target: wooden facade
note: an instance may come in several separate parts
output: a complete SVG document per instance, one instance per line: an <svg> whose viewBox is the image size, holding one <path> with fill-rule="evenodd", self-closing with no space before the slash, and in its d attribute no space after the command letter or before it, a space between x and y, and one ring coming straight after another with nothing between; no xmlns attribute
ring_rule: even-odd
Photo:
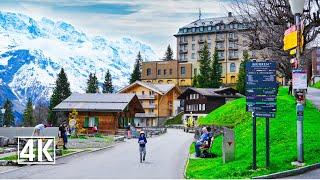
<svg viewBox="0 0 320 180"><path fill-rule="evenodd" d="M90 95L86 94L78 94L76 95L72 95L53 109L56 111L61 111L69 113L74 109L79 112L77 118L78 122L82 128L86 129L86 133L93 133L93 127L97 125L98 132L105 134L115 134L118 129L125 128L128 126L128 123L133 123L133 120L136 113L143 113L144 111L140 102L137 96L133 94L114 94L110 95L100 94L94 94ZM84 100L77 100L82 99Z"/></svg>

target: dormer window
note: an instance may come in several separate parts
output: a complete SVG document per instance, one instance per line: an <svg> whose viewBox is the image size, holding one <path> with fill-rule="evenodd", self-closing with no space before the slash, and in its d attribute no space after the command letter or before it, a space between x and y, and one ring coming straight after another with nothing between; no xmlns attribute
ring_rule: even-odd
<svg viewBox="0 0 320 180"><path fill-rule="evenodd" d="M209 32L210 31L212 30L212 27L210 26L207 27Z"/></svg>
<svg viewBox="0 0 320 180"><path fill-rule="evenodd" d="M184 30L184 33L187 33L187 28L184 28L183 32Z"/></svg>
<svg viewBox="0 0 320 180"><path fill-rule="evenodd" d="M192 29L192 32L195 32L196 30L194 26Z"/></svg>
<svg viewBox="0 0 320 180"><path fill-rule="evenodd" d="M200 32L202 32L204 28L203 27L202 25L200 28Z"/></svg>

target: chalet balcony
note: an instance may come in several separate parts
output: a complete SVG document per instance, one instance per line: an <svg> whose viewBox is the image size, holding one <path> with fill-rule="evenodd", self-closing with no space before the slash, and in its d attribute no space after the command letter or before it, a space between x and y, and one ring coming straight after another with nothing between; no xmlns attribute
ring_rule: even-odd
<svg viewBox="0 0 320 180"><path fill-rule="evenodd" d="M187 54L188 52L188 50L186 49L180 49L179 53L182 54Z"/></svg>
<svg viewBox="0 0 320 180"><path fill-rule="evenodd" d="M137 118L154 118L158 116L154 113L136 113L135 116Z"/></svg>
<svg viewBox="0 0 320 180"><path fill-rule="evenodd" d="M155 104L143 104L143 108L146 109L156 109L157 107L157 105Z"/></svg>
<svg viewBox="0 0 320 180"><path fill-rule="evenodd" d="M137 95L138 99L144 100L145 99L155 99L155 95Z"/></svg>

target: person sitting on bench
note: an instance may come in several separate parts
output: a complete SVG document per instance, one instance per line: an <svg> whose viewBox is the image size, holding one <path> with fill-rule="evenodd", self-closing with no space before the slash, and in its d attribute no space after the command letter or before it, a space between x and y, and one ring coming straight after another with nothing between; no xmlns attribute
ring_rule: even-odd
<svg viewBox="0 0 320 180"><path fill-rule="evenodd" d="M200 157L201 153L200 147L203 145L204 145L205 141L208 141L209 137L209 135L206 127L203 127L202 130L202 134L199 139L199 140L196 141L195 148L196 157Z"/></svg>

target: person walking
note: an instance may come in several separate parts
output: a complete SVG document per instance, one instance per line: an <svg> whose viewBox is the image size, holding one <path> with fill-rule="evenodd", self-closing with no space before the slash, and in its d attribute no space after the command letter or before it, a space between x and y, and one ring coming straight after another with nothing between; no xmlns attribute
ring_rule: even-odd
<svg viewBox="0 0 320 180"><path fill-rule="evenodd" d="M289 88L288 95L292 95L292 87L293 89L292 85L292 81L290 79L289 84Z"/></svg>
<svg viewBox="0 0 320 180"><path fill-rule="evenodd" d="M141 162L145 161L146 153L146 147L147 139L146 139L144 131L140 131L140 134L138 140L139 145L140 159L140 163L143 163Z"/></svg>
<svg viewBox="0 0 320 180"><path fill-rule="evenodd" d="M48 126L43 124L39 124L35 126L34 129L32 137L33 136L40 136L40 135L44 136L44 129Z"/></svg>
<svg viewBox="0 0 320 180"><path fill-rule="evenodd" d="M66 148L67 142L68 141L67 138L68 138L67 135L67 125L66 123L62 123L61 125L60 123L59 130L59 137L63 139L63 149L68 149Z"/></svg>

